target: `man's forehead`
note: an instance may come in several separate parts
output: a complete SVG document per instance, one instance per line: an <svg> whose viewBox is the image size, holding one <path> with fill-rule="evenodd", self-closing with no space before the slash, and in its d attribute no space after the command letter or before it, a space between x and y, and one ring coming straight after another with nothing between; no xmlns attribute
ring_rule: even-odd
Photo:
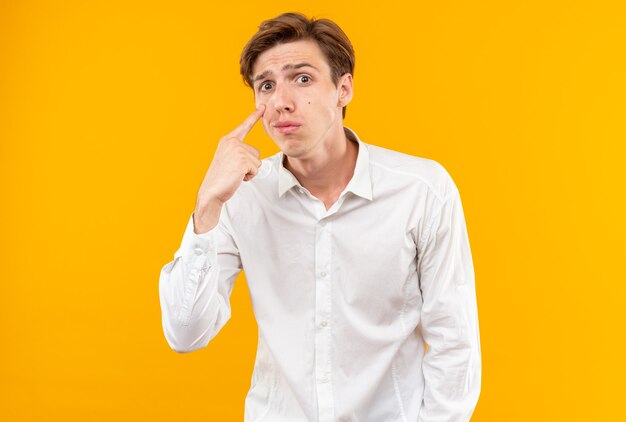
<svg viewBox="0 0 626 422"><path fill-rule="evenodd" d="M275 73L303 67L305 65L309 65L321 72L323 69L328 67L324 56L320 48L314 40L300 40L298 41L278 44L260 54L255 61L253 68L253 79L256 79L261 74Z"/></svg>

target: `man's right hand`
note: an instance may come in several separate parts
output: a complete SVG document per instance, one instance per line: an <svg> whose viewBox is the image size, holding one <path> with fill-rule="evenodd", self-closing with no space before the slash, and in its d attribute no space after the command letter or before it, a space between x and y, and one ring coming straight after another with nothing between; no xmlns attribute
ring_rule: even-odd
<svg viewBox="0 0 626 422"><path fill-rule="evenodd" d="M261 165L260 152L255 148L243 142L245 137L264 113L266 107L262 104L241 124L234 130L220 140L212 161L200 187L193 216L194 222L194 230L196 234L206 233L217 225L223 204L232 197L243 181L250 181L257 173Z"/></svg>

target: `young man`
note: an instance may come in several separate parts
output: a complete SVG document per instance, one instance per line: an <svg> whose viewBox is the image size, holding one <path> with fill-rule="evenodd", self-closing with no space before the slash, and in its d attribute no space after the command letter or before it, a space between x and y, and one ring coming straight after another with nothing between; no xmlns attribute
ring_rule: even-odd
<svg viewBox="0 0 626 422"><path fill-rule="evenodd" d="M165 336L172 349L184 353L205 347L230 318L229 300L235 278L244 268L259 329L257 355L250 389L246 399L245 421L467 421L479 398L481 366L473 265L459 192L446 170L434 160L410 156L361 142L355 132L343 126L344 109L353 96L354 53L351 44L339 27L329 20L309 20L300 14L285 14L264 22L243 50L240 68L245 81L253 88L257 109L237 128L221 139L197 196L197 202L174 260L163 267L160 277L160 295ZM261 161L255 148L245 143L245 136L259 119L281 152Z"/></svg>

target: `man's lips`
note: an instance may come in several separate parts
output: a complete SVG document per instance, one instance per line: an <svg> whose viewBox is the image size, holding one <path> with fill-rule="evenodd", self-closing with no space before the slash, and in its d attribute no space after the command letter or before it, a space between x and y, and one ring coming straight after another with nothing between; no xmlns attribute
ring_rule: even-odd
<svg viewBox="0 0 626 422"><path fill-rule="evenodd" d="M272 125L279 133L284 134L292 133L299 129L301 125L300 123L293 121L279 121L272 124Z"/></svg>

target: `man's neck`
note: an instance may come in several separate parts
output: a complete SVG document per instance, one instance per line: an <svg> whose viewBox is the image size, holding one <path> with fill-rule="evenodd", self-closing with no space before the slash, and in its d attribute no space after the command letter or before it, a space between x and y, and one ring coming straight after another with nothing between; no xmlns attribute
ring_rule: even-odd
<svg viewBox="0 0 626 422"><path fill-rule="evenodd" d="M346 135L343 125L339 134L327 143L326 147L321 149L320 153L315 156L305 160L285 157L284 165L308 191L323 202L328 210L336 200L351 180L355 168L359 145L356 139L349 139Z"/></svg>

